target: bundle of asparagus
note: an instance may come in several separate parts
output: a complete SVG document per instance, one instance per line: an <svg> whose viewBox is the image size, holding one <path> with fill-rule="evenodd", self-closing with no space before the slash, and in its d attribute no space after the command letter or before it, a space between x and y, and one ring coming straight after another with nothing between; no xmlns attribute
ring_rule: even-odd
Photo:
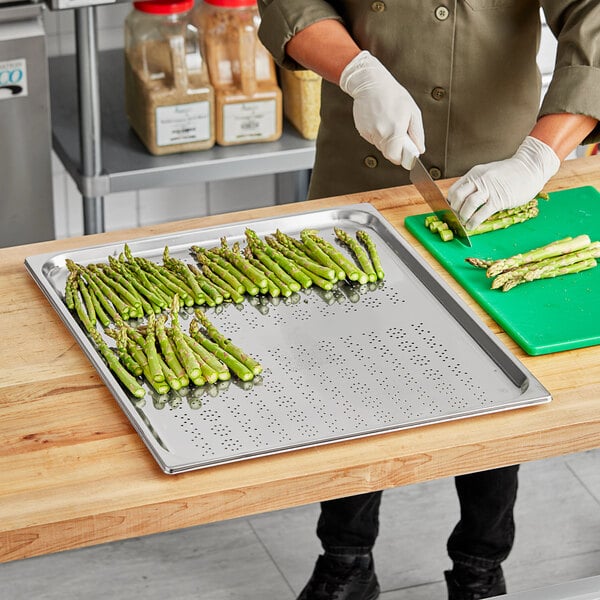
<svg viewBox="0 0 600 600"><path fill-rule="evenodd" d="M231 245L222 237L220 247L209 249L193 245L191 250L198 264L190 264L171 256L167 245L164 249L161 264L133 255L127 243L118 258L109 255L106 263L81 265L67 258L68 277L65 288L65 301L69 309L75 312L111 368L134 396L143 397L144 391L136 377L143 376L158 393L187 386L190 382L199 385L230 377L228 368L243 381L250 381L260 370L260 366L218 333L203 313L197 310L188 335L180 329L178 314L179 305L214 307L226 301L241 303L246 296L264 295L289 297L296 292L314 285L326 291L330 291L336 282L346 280L363 284L385 278L375 244L366 231L357 231L356 240L343 230L335 228L336 237L350 252L350 258L312 230L301 231L300 240L278 231L262 239L251 229L246 230L246 247L242 250L239 243ZM97 331L98 323L116 342L116 352L109 348ZM142 329L133 327L128 321L146 317L147 323ZM171 326L166 328L166 312L170 314Z"/></svg>
<svg viewBox="0 0 600 600"><path fill-rule="evenodd" d="M261 365L235 345L212 325L206 316L197 309L195 320L190 323L189 332L184 332L179 319L179 298L175 294L170 310L157 316L151 313L145 326L135 327L119 318L115 325L104 330L107 335L116 341L116 349L110 349L96 328L88 322L88 332L113 372L135 398L144 398L145 392L142 383L142 378L159 394L165 394L172 390L178 391L192 383L197 386L230 380L233 374L245 383L263 371ZM206 333L202 333L200 323L205 329ZM166 325L170 317L170 326Z"/></svg>
<svg viewBox="0 0 600 600"><path fill-rule="evenodd" d="M74 297L80 296L89 319L95 324L97 318L104 327L121 319L142 318L151 314L158 314L169 306L176 294L186 307L203 306L214 307L224 302L242 303L246 295L268 294L273 297L289 297L295 292L315 285L329 291L337 281L355 281L362 284L383 279L384 275L375 244L365 230L358 231L355 239L337 227L334 234L350 252L350 258L311 230L302 231L299 240L278 231L262 240L251 228L246 231L247 244L243 251L238 243L230 246L224 237L219 248L206 249L196 245L190 248L198 264L188 263L170 256L168 245L164 248L162 265L145 258L134 256L126 243L118 259L110 255L106 263L79 265L68 258L67 266L70 273L65 290L65 299L69 309L75 310Z"/></svg>
<svg viewBox="0 0 600 600"><path fill-rule="evenodd" d="M74 299L77 291L82 295L89 318L95 325L96 317L104 327L121 319L142 318L151 314L157 314L168 308L176 294L186 306L203 305L214 306L224 300L219 290L202 274L197 274L192 270L193 266L169 257L168 248L164 250L164 264L160 265L145 258L133 256L127 244L119 259L109 256L106 264L101 263L82 266L67 258L66 265L70 272L65 289L65 300L69 309L74 310Z"/></svg>
<svg viewBox="0 0 600 600"><path fill-rule="evenodd" d="M600 242L591 242L589 236L584 234L574 238L568 237L534 249L524 253L517 254L507 258L495 260L487 260L476 258L467 258L466 261L472 265L486 270L486 276L493 279L491 289L500 289L506 292L523 283L575 273L595 267L597 263L596 258L600 257Z"/></svg>
<svg viewBox="0 0 600 600"><path fill-rule="evenodd" d="M540 192L535 198L520 206L509 209L502 210L495 213L476 228L467 231L469 236L479 235L493 231L500 230L536 217L539 213L538 199L548 200L549 196L545 192ZM436 214L425 216L424 225L434 233L438 233L442 241L449 241L453 239L454 235L448 224L439 218Z"/></svg>
<svg viewBox="0 0 600 600"><path fill-rule="evenodd" d="M385 278L375 244L365 230L357 231L356 240L343 230L335 228L336 237L350 250L350 258L324 239L314 230L302 230L299 240L278 230L262 240L253 229L246 229L246 246L243 251L235 243L231 248L223 238L220 249L210 251L193 247L199 260L214 259L215 253L230 264L222 264L232 276L243 282L243 276L250 280L253 287L245 286L246 292L252 295L260 293L288 297L299 290L316 286L329 292L338 281L355 281L362 284Z"/></svg>

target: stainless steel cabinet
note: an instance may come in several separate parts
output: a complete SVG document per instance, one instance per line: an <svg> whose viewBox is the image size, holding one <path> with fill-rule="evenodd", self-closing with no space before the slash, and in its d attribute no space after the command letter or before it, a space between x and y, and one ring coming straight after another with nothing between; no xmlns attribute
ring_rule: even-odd
<svg viewBox="0 0 600 600"><path fill-rule="evenodd" d="M51 159L50 124L47 59L44 30L41 17L41 6L28 3L14 3L8 4L0 2L0 246L4 247L52 239L54 235Z"/></svg>

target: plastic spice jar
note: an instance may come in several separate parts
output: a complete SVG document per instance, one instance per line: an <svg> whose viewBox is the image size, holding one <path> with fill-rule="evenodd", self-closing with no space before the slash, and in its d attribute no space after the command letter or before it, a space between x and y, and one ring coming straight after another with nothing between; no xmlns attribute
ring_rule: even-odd
<svg viewBox="0 0 600 600"><path fill-rule="evenodd" d="M211 148L215 142L214 111L214 90L210 84L207 68L202 54L197 28L189 21L194 0L143 0L135 3L125 22L125 78L126 112L129 123L151 153L158 155Z"/></svg>
<svg viewBox="0 0 600 600"><path fill-rule="evenodd" d="M202 0L192 12L192 22L198 27L208 67L211 82L215 89L216 142L223 146L246 143L274 141L282 135L282 94L278 86L274 61L257 37L257 31L260 20L255 0Z"/></svg>

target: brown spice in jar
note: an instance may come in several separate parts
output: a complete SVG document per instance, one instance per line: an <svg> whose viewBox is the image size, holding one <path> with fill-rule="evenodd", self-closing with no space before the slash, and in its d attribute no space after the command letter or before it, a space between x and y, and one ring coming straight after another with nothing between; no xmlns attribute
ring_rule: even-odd
<svg viewBox="0 0 600 600"><path fill-rule="evenodd" d="M215 91L216 141L222 146L254 142L266 142L280 139L282 132L282 96L277 80L274 61L258 39L252 11L208 10L200 10L197 24L202 36L203 46L211 81Z"/></svg>
<svg viewBox="0 0 600 600"><path fill-rule="evenodd" d="M186 66L185 41L179 35L159 41L147 41L126 52L125 79L126 113L131 126L151 153L157 155L211 148L215 142L214 105L214 92L212 87L207 81L200 64L195 72ZM176 107L181 113L189 115L181 119L166 135L160 131L166 125L158 118L162 107ZM194 122L185 124L186 117ZM191 137L194 141L185 141L185 137Z"/></svg>

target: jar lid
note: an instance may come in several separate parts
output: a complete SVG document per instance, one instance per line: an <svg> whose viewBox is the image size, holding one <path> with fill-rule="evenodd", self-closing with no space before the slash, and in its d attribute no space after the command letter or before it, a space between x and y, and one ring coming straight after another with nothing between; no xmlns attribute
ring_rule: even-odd
<svg viewBox="0 0 600 600"><path fill-rule="evenodd" d="M180 13L188 11L192 9L194 4L194 0L144 0L132 3L135 9L144 12L152 14L160 14L164 15Z"/></svg>
<svg viewBox="0 0 600 600"><path fill-rule="evenodd" d="M205 3L215 6L227 8L235 8L255 6L257 4L257 0L204 0Z"/></svg>

